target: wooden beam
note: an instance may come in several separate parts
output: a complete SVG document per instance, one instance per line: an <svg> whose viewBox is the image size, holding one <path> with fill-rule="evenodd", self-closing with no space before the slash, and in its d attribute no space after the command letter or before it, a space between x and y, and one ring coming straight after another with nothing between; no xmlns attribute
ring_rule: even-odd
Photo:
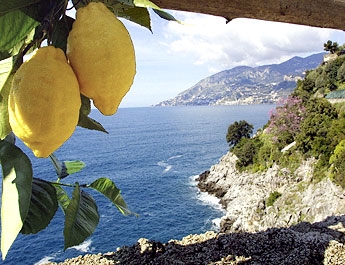
<svg viewBox="0 0 345 265"><path fill-rule="evenodd" d="M329 28L345 30L345 0L257 0L210 0L206 1L198 0L152 0L155 4L164 9L168 9L185 11L208 14L224 17L229 20L236 18L249 18L290 23L325 28Z"/></svg>

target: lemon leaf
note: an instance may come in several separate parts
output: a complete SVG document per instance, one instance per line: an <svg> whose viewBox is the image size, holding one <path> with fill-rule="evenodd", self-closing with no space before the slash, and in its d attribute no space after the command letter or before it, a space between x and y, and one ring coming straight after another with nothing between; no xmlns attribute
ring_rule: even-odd
<svg viewBox="0 0 345 265"><path fill-rule="evenodd" d="M8 12L23 8L39 2L42 0L12 0L10 1L2 1L0 7L0 15L4 14Z"/></svg>
<svg viewBox="0 0 345 265"><path fill-rule="evenodd" d="M149 12L148 12L147 8L137 7L130 7L132 8L127 8L119 10L117 14L120 17L122 17L126 19L142 26L152 31L151 26L151 21Z"/></svg>
<svg viewBox="0 0 345 265"><path fill-rule="evenodd" d="M178 20L173 16L167 12L161 9L155 9L157 8L153 9L154 12L162 18L169 21L174 21L180 23L182 22Z"/></svg>
<svg viewBox="0 0 345 265"><path fill-rule="evenodd" d="M17 54L18 49L13 49L19 43L25 43L28 35L31 38L33 38L32 30L40 24L33 18L27 15L20 10L15 10L0 16L0 52L3 56L8 54L8 56Z"/></svg>
<svg viewBox="0 0 345 265"><path fill-rule="evenodd" d="M96 204L92 196L80 189L79 183L76 183L76 186L73 192L72 198L66 210L65 215L64 240L64 248L66 249L73 246L78 245L84 241L88 237L93 233L98 224L99 220L99 215Z"/></svg>
<svg viewBox="0 0 345 265"><path fill-rule="evenodd" d="M165 11L158 6L152 2L148 0L133 0L134 5L138 7L152 8L154 12L158 14L161 18L171 21L179 22L180 24L180 21L178 20L170 14Z"/></svg>
<svg viewBox="0 0 345 265"><path fill-rule="evenodd" d="M22 228L24 220L26 219L29 210L32 187L32 167L29 158L16 146L4 140L0 141L0 163L1 161L3 179L2 184L2 194L1 217L1 250L3 259L5 259L9 249L13 243Z"/></svg>
<svg viewBox="0 0 345 265"><path fill-rule="evenodd" d="M80 113L81 111L84 115L88 116L90 114L91 110L91 100L87 97L81 94L81 104Z"/></svg>
<svg viewBox="0 0 345 265"><path fill-rule="evenodd" d="M63 164L65 166L66 170L69 175L76 173L80 171L85 167L85 163L81 161L77 161L78 160L74 161L64 161Z"/></svg>
<svg viewBox="0 0 345 265"><path fill-rule="evenodd" d="M105 129L100 123L93 119L85 115L84 113L80 112L79 117L78 127L79 126L88 129L93 130L97 130L103 132L108 133Z"/></svg>
<svg viewBox="0 0 345 265"><path fill-rule="evenodd" d="M54 183L53 186L55 187L57 199L60 207L63 211L65 215L68 206L70 202L70 199L67 193L58 183Z"/></svg>
<svg viewBox="0 0 345 265"><path fill-rule="evenodd" d="M96 190L102 194L110 200L118 209L123 215L129 215L131 214L138 215L129 210L129 209L122 196L121 197L121 192L116 186L114 182L107 178L99 178L92 183L88 186Z"/></svg>
<svg viewBox="0 0 345 265"><path fill-rule="evenodd" d="M12 59L13 58L9 58L2 61L0 61L0 139L4 139L6 136L11 130L11 128L9 124L8 109L8 97L10 89L11 78L9 78L13 66Z"/></svg>
<svg viewBox="0 0 345 265"><path fill-rule="evenodd" d="M30 205L28 213L22 228L20 232L23 234L34 234L46 228L57 211L58 205L56 192L54 187L48 182L40 179L34 178L32 184L32 192Z"/></svg>

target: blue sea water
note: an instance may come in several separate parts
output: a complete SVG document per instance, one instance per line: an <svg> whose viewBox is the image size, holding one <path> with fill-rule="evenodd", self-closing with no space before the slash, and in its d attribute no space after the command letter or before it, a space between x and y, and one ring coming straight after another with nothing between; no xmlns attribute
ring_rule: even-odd
<svg viewBox="0 0 345 265"><path fill-rule="evenodd" d="M187 107L158 108L156 107L119 109L116 115L106 118L93 109L91 116L105 127L109 134L78 128L72 137L55 154L61 160L82 160L87 165L82 171L65 179L66 183L90 183L100 177L107 177L113 180L122 191L122 195L131 210L139 214L138 218L133 216L125 217L106 199L100 194L90 191L99 206L100 222L94 234L79 246L63 251L63 215L60 209L46 230L42 231L35 235L19 235L2 264L42 264L49 261L59 262L71 257L91 253L115 251L117 247L135 244L141 237L165 242L171 239L180 239L189 234L200 233L217 228L217 222L224 213L215 198L199 192L194 181L196 175L208 169L214 164L227 152L228 148L225 138L228 126L235 121L245 120L254 125L255 131L268 121L269 112L275 105L251 105L247 106ZM55 181L54 169L49 159L38 159L33 157L30 151L18 143L32 159L35 177Z"/></svg>

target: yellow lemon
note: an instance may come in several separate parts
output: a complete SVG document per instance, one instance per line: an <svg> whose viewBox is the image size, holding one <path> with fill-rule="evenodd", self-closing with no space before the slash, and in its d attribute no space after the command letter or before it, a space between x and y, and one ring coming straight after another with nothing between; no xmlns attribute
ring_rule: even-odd
<svg viewBox="0 0 345 265"><path fill-rule="evenodd" d="M11 127L16 136L24 142L34 153L38 157L47 157L64 143L73 133L78 122L79 116L79 111L81 104L79 86L78 81L62 50L51 46L38 49L34 56L30 59L22 64L15 74L13 80L9 98L9 119Z"/></svg>
<svg viewBox="0 0 345 265"><path fill-rule="evenodd" d="M92 99L96 107L105 115L111 115L115 113L122 99L132 85L136 70L134 49L132 41L127 30L120 20L101 2L91 2L85 7L78 9L76 16L76 20L68 37L67 44L67 56L79 82L81 93L87 97Z"/></svg>

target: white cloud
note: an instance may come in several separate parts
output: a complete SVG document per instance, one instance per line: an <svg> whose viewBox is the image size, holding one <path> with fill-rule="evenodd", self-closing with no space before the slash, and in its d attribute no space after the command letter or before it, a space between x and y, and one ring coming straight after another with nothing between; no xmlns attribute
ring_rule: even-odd
<svg viewBox="0 0 345 265"><path fill-rule="evenodd" d="M183 12L176 12L175 16L183 21L183 25L171 22L167 24L164 35L165 39L165 43L169 48L169 52L177 54L184 54L187 56L192 56L196 65L209 65L210 71L217 71L233 67L239 65L248 65L250 66L261 65L268 63L278 63L296 55L305 56L314 53L323 51L323 44L329 39L337 41L341 44L345 43L344 33L341 31L296 25L291 24L248 19L235 19L226 25L224 18L206 15Z"/></svg>

